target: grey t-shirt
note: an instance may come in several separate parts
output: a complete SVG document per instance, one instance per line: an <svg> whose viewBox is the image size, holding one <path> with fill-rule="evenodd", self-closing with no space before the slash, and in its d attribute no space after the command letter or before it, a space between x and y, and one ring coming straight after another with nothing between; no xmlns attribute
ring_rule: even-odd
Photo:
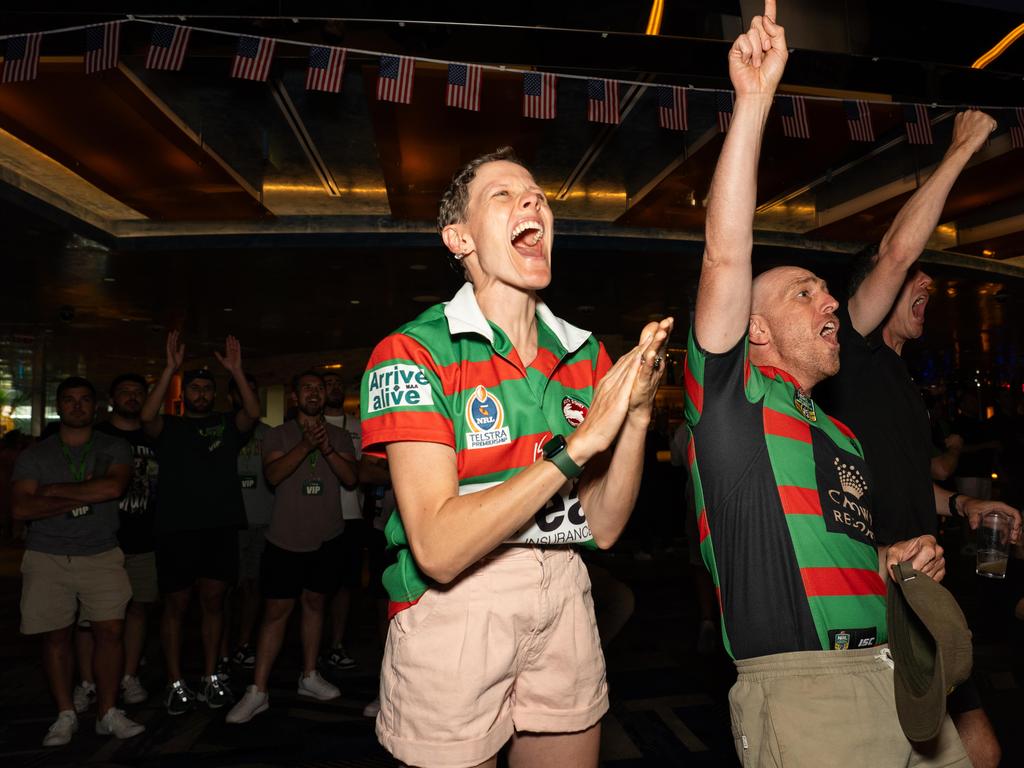
<svg viewBox="0 0 1024 768"><path fill-rule="evenodd" d="M267 483L264 474L263 466L264 440L272 428L262 422L257 422L248 443L240 451L237 461L238 475L249 528L267 526L271 523L274 501L274 493Z"/></svg>
<svg viewBox="0 0 1024 768"><path fill-rule="evenodd" d="M339 492L340 482L319 450L313 450L302 462L294 472L276 487L273 516L266 538L278 547L293 552L315 551L325 542L340 534L344 527ZM264 441L264 453L280 452L287 453L302 439L302 432L297 422L293 420L271 430ZM346 432L330 424L325 424L329 440L335 451L354 458L354 447Z"/></svg>
<svg viewBox="0 0 1024 768"><path fill-rule="evenodd" d="M56 555L93 555L108 551L117 546L116 534L119 525L118 498L106 502L89 504L60 515L31 521L28 525L26 549ZM71 468L63 452L59 436L54 435L35 444L20 454L15 465L12 481L35 480L41 485L74 482ZM94 430L91 445L69 448L71 460L77 465L85 454L85 476L104 476L111 466L120 464L131 466L133 462L131 445L126 441Z"/></svg>

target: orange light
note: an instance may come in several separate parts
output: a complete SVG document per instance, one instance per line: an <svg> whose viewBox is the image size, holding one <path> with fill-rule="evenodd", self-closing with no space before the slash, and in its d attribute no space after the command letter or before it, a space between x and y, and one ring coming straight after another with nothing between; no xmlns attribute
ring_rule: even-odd
<svg viewBox="0 0 1024 768"><path fill-rule="evenodd" d="M664 8L664 0L654 0L651 9L645 35L657 36L659 34Z"/></svg>
<svg viewBox="0 0 1024 768"><path fill-rule="evenodd" d="M991 475L991 479L996 480L1000 477L999 476L998 473L994 472L992 472Z"/></svg>
<svg viewBox="0 0 1024 768"><path fill-rule="evenodd" d="M332 364L325 364L322 368L333 370L344 368L342 363L334 363Z"/></svg>
<svg viewBox="0 0 1024 768"><path fill-rule="evenodd" d="M995 251L988 249L983 249L982 254L987 257L991 257L995 255Z"/></svg>
<svg viewBox="0 0 1024 768"><path fill-rule="evenodd" d="M1020 24L994 46L975 61L971 66L977 69L983 69L1002 54L1011 45L1024 34L1024 24Z"/></svg>

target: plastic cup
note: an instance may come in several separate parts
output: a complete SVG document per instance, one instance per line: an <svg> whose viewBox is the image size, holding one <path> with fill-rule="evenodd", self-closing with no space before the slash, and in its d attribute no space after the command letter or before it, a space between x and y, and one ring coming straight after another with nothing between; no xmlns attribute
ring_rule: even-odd
<svg viewBox="0 0 1024 768"><path fill-rule="evenodd" d="M1011 519L1007 516L995 511L984 514L977 528L976 574L988 578L1002 579L1006 577L1006 570L1009 556Z"/></svg>

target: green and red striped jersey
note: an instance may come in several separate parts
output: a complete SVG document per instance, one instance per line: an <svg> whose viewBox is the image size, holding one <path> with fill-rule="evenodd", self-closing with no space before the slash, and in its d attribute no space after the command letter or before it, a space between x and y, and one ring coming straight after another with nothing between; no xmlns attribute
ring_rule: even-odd
<svg viewBox="0 0 1024 768"><path fill-rule="evenodd" d="M869 477L860 444L850 430L818 409L810 398L798 399L798 383L781 370L751 366L746 336L729 352L714 355L699 348L691 329L685 372L685 414L689 429L688 460L693 480L701 551L718 591L726 649L735 659L798 651L871 647L886 641L885 595L871 523Z"/></svg>
<svg viewBox="0 0 1024 768"><path fill-rule="evenodd" d="M612 365L606 351L591 333L577 328L554 316L543 302L537 305L538 353L530 364L525 366L504 332L485 318L476 301L472 285L467 282L449 303L435 305L381 341L374 350L360 386L364 452L384 457L387 443L414 441L440 443L455 450L460 495L484 490L507 480L542 457L542 446L554 436L570 434L585 418L597 383ZM592 537L578 499L576 482L570 481L509 542L530 545L591 544ZM391 612L418 599L428 587L410 552L400 513L391 516L385 531L390 547L397 550L397 562L385 571L384 583L393 604Z"/></svg>

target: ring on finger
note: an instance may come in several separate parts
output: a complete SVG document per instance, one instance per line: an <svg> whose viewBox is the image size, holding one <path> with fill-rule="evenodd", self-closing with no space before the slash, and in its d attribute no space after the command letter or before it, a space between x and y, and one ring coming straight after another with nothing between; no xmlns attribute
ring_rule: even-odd
<svg viewBox="0 0 1024 768"><path fill-rule="evenodd" d="M652 366L653 370L659 370L662 364L663 360L662 356L657 355L652 362Z"/></svg>

